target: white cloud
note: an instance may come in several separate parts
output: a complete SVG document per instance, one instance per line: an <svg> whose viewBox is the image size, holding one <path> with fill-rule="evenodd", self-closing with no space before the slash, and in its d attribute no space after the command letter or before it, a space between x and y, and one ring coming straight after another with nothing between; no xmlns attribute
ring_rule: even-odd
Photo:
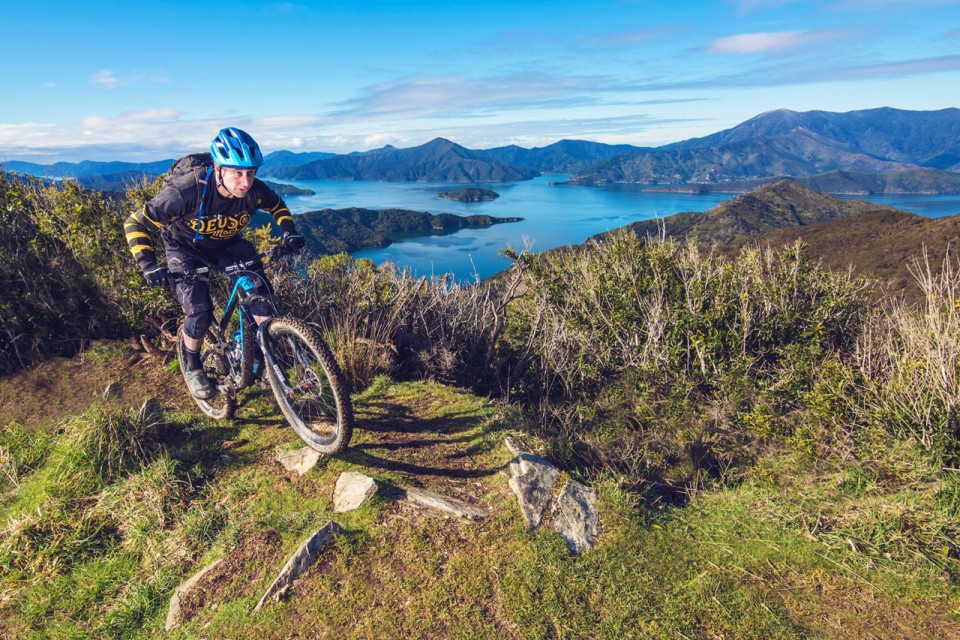
<svg viewBox="0 0 960 640"><path fill-rule="evenodd" d="M176 156L206 148L218 130L227 125L238 126L250 132L267 152L295 146L312 150L327 148L319 144L327 139L316 133L318 126L329 124L327 119L316 116L279 116L256 118L247 116L215 117L190 119L182 112L172 108L124 112L114 116L89 115L69 124L34 123L0 124L0 159L41 158L45 156L74 160L89 159L107 160L124 159L154 160Z"/></svg>
<svg viewBox="0 0 960 640"><path fill-rule="evenodd" d="M822 30L767 32L741 34L719 38L702 47L708 54L737 54L748 55L785 53L812 43L841 38L838 32Z"/></svg>
<svg viewBox="0 0 960 640"><path fill-rule="evenodd" d="M338 118L425 117L478 116L495 109L499 111L538 106L562 105L569 106L599 103L596 94L615 90L608 79L585 76L552 77L540 74L532 75L516 75L474 79L455 76L415 78L380 84L366 88L360 97L341 103L344 108L330 115Z"/></svg>
<svg viewBox="0 0 960 640"><path fill-rule="evenodd" d="M98 85L106 89L114 89L118 83L118 79L113 74L112 70L106 69L97 71L92 77L91 80L95 85Z"/></svg>

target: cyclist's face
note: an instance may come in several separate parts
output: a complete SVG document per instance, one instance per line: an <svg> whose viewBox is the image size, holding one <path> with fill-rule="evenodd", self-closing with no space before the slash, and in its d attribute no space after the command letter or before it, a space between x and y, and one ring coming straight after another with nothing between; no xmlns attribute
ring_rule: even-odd
<svg viewBox="0 0 960 640"><path fill-rule="evenodd" d="M224 187L232 194L236 196L241 197L247 193L252 186L257 170L255 169L240 169L223 167L221 170Z"/></svg>

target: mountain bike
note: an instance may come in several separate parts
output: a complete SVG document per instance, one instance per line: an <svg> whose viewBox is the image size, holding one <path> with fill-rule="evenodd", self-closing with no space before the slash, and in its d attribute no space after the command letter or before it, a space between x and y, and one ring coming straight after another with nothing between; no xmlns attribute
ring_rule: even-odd
<svg viewBox="0 0 960 640"><path fill-rule="evenodd" d="M216 419L232 419L238 405L238 393L264 375L287 422L307 445L323 454L335 454L344 450L352 437L353 413L346 382L328 346L318 334L301 321L281 314L272 290L265 296L258 293L255 283L259 277L250 269L264 257L280 257L288 253L281 246L258 254L255 258L222 268L209 266L171 275L175 282L192 282L217 280L232 281L232 290L222 312L206 333L201 353L203 368L216 391L212 397L205 400L191 396L204 414ZM251 312L253 302L265 303L272 311L272 317L258 326ZM178 333L178 357L181 373L186 376L182 325Z"/></svg>

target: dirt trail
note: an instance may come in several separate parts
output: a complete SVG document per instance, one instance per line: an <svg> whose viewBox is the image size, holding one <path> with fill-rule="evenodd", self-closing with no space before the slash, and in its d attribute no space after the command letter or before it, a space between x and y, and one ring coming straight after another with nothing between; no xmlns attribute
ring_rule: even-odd
<svg viewBox="0 0 960 640"><path fill-rule="evenodd" d="M112 356L92 357L83 354L70 358L53 358L26 371L0 378L0 426L14 420L29 428L53 428L64 419L82 412L92 403L103 398L107 386L113 382L119 383L119 394L115 399L125 405L138 406L149 397L157 398L165 409L184 410L193 404L182 393L182 381L178 373L166 368L162 355L150 355L134 352L125 347Z"/></svg>

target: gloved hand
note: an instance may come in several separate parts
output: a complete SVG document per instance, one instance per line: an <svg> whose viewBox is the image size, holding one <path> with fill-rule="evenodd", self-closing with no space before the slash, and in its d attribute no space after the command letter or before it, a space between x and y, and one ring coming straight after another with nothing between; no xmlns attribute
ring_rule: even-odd
<svg viewBox="0 0 960 640"><path fill-rule="evenodd" d="M288 231L283 233L282 240L283 247L293 252L299 252L305 245L305 238L301 235L295 232Z"/></svg>
<svg viewBox="0 0 960 640"><path fill-rule="evenodd" d="M154 264L143 267L143 274L147 283L152 287L158 287L169 288L171 285L170 273L166 267Z"/></svg>

